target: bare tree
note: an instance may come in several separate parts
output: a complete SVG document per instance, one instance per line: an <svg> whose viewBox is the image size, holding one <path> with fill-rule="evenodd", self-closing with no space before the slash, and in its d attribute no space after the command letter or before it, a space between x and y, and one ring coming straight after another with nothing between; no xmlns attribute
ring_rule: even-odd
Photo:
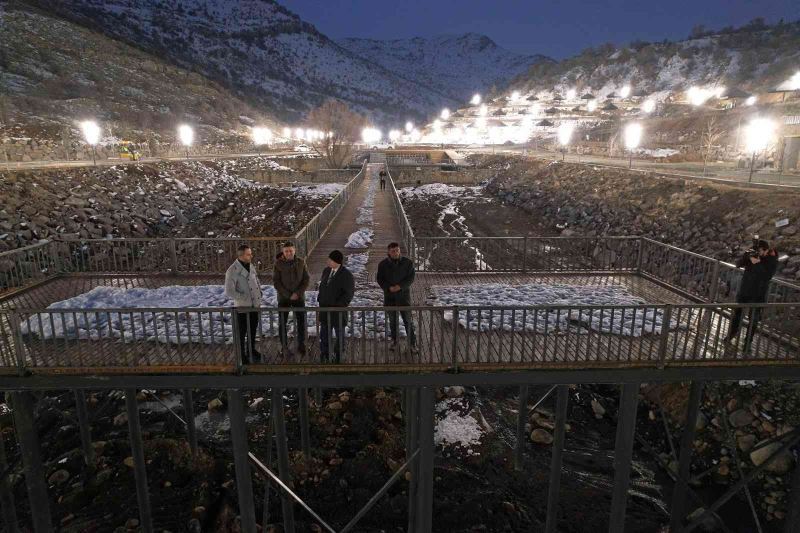
<svg viewBox="0 0 800 533"><path fill-rule="evenodd" d="M330 168L340 168L350 161L353 151L353 147L358 138L365 123L365 118L354 112L345 104L339 100L329 99L320 106L312 110L308 116L308 121L313 128L320 131L324 134L313 143L314 148L320 153Z"/></svg>
<svg viewBox="0 0 800 533"><path fill-rule="evenodd" d="M718 123L715 116L712 116L707 122L704 130L701 136L701 140L703 153L703 168L702 175L705 175L707 164L713 148L719 141L725 132Z"/></svg>

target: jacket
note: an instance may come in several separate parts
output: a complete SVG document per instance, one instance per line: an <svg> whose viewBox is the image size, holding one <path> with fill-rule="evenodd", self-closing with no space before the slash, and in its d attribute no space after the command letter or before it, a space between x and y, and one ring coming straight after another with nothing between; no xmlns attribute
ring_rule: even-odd
<svg viewBox="0 0 800 533"><path fill-rule="evenodd" d="M255 265L251 263L249 271L243 266L239 260L235 260L233 264L227 269L225 276L225 281L224 292L227 297L233 299L235 307L261 307L262 301L262 291L257 277Z"/></svg>
<svg viewBox="0 0 800 533"><path fill-rule="evenodd" d="M377 274L377 282L384 292L384 304L406 306L411 305L411 292L410 288L415 278L415 269L412 261L406 257L401 257L397 260L387 257L379 263ZM399 285L401 288L400 292L392 293L388 289L394 285Z"/></svg>
<svg viewBox="0 0 800 533"><path fill-rule="evenodd" d="M354 278L352 274L344 265L340 266L332 280L330 278L331 269L327 266L323 271L320 281L318 296L318 303L319 307L346 307L350 305L354 296L355 284ZM346 323L347 313L341 313L343 323ZM332 320L339 320L338 316ZM323 320L327 318L323 315Z"/></svg>
<svg viewBox="0 0 800 533"><path fill-rule="evenodd" d="M306 267L305 261L296 256L292 261L288 261L282 258L275 261L273 272L273 285L277 292L278 296L278 303L280 307L285 307L288 303L292 294L296 292L299 296L299 301L304 301L305 297L305 293L309 285L310 277Z"/></svg>
<svg viewBox="0 0 800 533"><path fill-rule="evenodd" d="M737 296L737 302L742 303L757 303L766 301L770 281L777 269L777 251L771 250L764 256L760 257L760 262L753 265L746 253L736 264L736 266L744 269L744 271Z"/></svg>

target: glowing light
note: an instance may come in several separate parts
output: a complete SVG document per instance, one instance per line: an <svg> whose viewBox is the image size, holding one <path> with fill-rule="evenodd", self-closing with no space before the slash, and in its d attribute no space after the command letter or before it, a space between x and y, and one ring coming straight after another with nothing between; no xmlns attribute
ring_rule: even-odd
<svg viewBox="0 0 800 533"><path fill-rule="evenodd" d="M562 122L559 126L557 132L558 139L559 143L563 146L567 146L570 142L574 129L574 123L570 122Z"/></svg>
<svg viewBox="0 0 800 533"><path fill-rule="evenodd" d="M441 112L440 117L444 120L445 120L449 119L450 115L451 114L449 109L448 108L444 108Z"/></svg>
<svg viewBox="0 0 800 533"><path fill-rule="evenodd" d="M653 99L649 99L642 103L642 110L647 114L651 113L655 110L656 106L656 103Z"/></svg>
<svg viewBox="0 0 800 533"><path fill-rule="evenodd" d="M629 85L624 85L620 90L620 97L624 99L629 97L631 93L631 86Z"/></svg>
<svg viewBox="0 0 800 533"><path fill-rule="evenodd" d="M520 92L518 91L513 91L511 95L511 99L512 101L516 101L519 100L520 96Z"/></svg>
<svg viewBox="0 0 800 533"><path fill-rule="evenodd" d="M788 81L786 85L788 86L788 90L800 90L800 71L796 73L788 80Z"/></svg>
<svg viewBox="0 0 800 533"><path fill-rule="evenodd" d="M628 150L633 150L639 146L641 140L642 134L642 128L641 124L635 123L630 123L625 127L624 134L625 145Z"/></svg>
<svg viewBox="0 0 800 533"><path fill-rule="evenodd" d="M484 117L480 117L476 120L475 124L476 128L482 129L486 127L487 123L487 119Z"/></svg>
<svg viewBox="0 0 800 533"><path fill-rule="evenodd" d="M367 127L362 130L362 139L364 143L368 144L375 143L380 141L382 137L382 132L375 128Z"/></svg>
<svg viewBox="0 0 800 533"><path fill-rule="evenodd" d="M488 109L487 105L484 104L480 106L479 111L479 116L486 116L488 113Z"/></svg>
<svg viewBox="0 0 800 533"><path fill-rule="evenodd" d="M571 88L567 90L566 95L567 100L573 100L576 98L577 92L575 88Z"/></svg>
<svg viewBox="0 0 800 533"><path fill-rule="evenodd" d="M268 144L272 139L272 132L268 128L262 127L252 127L252 135L253 141L255 145L261 145Z"/></svg>
<svg viewBox="0 0 800 533"><path fill-rule="evenodd" d="M725 94L726 90L727 90L725 86L718 86L714 88L713 93L716 98L720 98Z"/></svg>
<svg viewBox="0 0 800 533"><path fill-rule="evenodd" d="M96 122L92 121L83 121L80 125L86 143L92 146L96 145L99 141L101 132L100 128Z"/></svg>
<svg viewBox="0 0 800 533"><path fill-rule="evenodd" d="M292 132L291 128L285 127L283 129L283 137L287 138L287 139L291 137L291 132Z"/></svg>
<svg viewBox="0 0 800 533"><path fill-rule="evenodd" d="M706 101L714 95L714 92L706 88L696 87L698 86L693 86L686 92L687 99L692 105L697 106L703 105Z"/></svg>
<svg viewBox="0 0 800 533"><path fill-rule="evenodd" d="M409 122L406 122L405 127L406 132L409 133L413 131L414 129L414 125L411 121L407 121Z"/></svg>
<svg viewBox="0 0 800 533"><path fill-rule="evenodd" d="M470 102L473 105L477 105L481 103L481 95L476 93L472 98Z"/></svg>
<svg viewBox="0 0 800 533"><path fill-rule="evenodd" d="M401 134L400 130L390 130L389 135L389 137L390 141L395 142L400 138Z"/></svg>
<svg viewBox="0 0 800 533"><path fill-rule="evenodd" d="M299 128L296 128L294 132L294 136L296 139L300 139L302 140L304 136L304 133L303 129Z"/></svg>
<svg viewBox="0 0 800 533"><path fill-rule="evenodd" d="M597 106L597 101L593 99L594 100L591 100L587 101L587 109L589 112L593 112L596 110Z"/></svg>
<svg viewBox="0 0 800 533"><path fill-rule="evenodd" d="M749 106L753 106L757 101L757 97L755 96L749 96L745 101L745 105Z"/></svg>
<svg viewBox="0 0 800 533"><path fill-rule="evenodd" d="M434 130L438 130L441 129L442 123L437 119L436 121L435 119L432 125L432 126Z"/></svg>
<svg viewBox="0 0 800 533"><path fill-rule="evenodd" d="M192 128L187 125L181 125L178 129L179 138L182 144L187 147L192 145L194 137L194 133Z"/></svg>
<svg viewBox="0 0 800 533"><path fill-rule="evenodd" d="M745 136L745 142L748 152L754 153L766 149L773 140L775 132L775 123L769 119L761 118L757 118L750 122L746 129Z"/></svg>

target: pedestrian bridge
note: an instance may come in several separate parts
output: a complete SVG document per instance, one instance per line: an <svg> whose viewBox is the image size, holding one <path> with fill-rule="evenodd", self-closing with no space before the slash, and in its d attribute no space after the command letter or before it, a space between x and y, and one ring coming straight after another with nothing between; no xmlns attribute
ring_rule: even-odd
<svg viewBox="0 0 800 533"><path fill-rule="evenodd" d="M746 340L747 320L735 342L725 343L741 273L732 265L641 237L416 237L390 177L386 192L377 188L377 174L386 164L366 162L358 175L296 236L243 239L116 239L46 242L0 255L2 292L0 299L0 371L8 378L19 376L205 374L298 376L358 374L453 374L543 370L678 370L723 367L766 371L781 375L797 364L800 351L800 287L775 279L767 303L758 306L762 317L749 346ZM211 304L170 307L169 300L121 307L114 300L52 305L99 288L152 289L177 286L190 296L192 287L220 284L240 242L251 244L260 266L262 284L270 285L271 261L283 240L295 240L301 256L307 256L314 287L330 250L341 249L353 257L347 261L359 281L358 297L348 312L347 347L340 365L320 362L317 315L326 309L308 307L309 340L307 353L281 358L278 337L278 308L262 307L256 348L266 357L261 364L246 364L234 338L236 314ZM418 350L412 352L403 341L395 351L387 339L387 315L373 277L390 241L399 241L418 269L410 312L416 327ZM372 246L361 249L344 249L348 236L362 227L373 231ZM538 292L542 287L555 290L552 301L547 293L534 304L508 297L508 293ZM592 303L593 293L606 295L611 304Z"/></svg>

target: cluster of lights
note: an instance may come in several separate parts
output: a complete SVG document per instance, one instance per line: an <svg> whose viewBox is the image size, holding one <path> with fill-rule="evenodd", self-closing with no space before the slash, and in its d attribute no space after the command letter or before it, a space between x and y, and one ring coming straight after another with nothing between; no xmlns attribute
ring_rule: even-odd
<svg viewBox="0 0 800 533"><path fill-rule="evenodd" d="M362 130L362 141L366 144L370 144L379 142L382 138L382 133L378 128L367 127Z"/></svg>
<svg viewBox="0 0 800 533"><path fill-rule="evenodd" d="M272 139L272 132L268 128L262 127L252 127L252 137L254 145L264 145L269 143Z"/></svg>
<svg viewBox="0 0 800 533"><path fill-rule="evenodd" d="M702 105L711 98L720 98L725 94L726 90L725 86L707 87L692 86L686 93L687 100L694 106L698 106Z"/></svg>

